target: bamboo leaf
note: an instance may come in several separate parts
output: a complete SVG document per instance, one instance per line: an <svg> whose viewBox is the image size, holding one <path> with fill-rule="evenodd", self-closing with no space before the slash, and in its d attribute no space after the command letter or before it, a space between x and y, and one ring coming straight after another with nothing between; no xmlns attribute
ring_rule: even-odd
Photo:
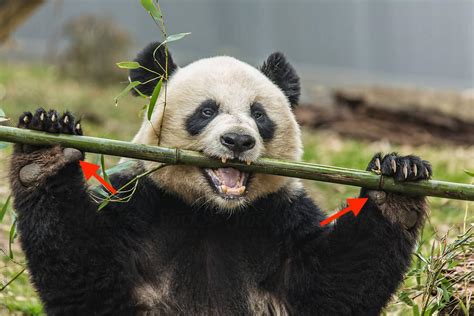
<svg viewBox="0 0 474 316"><path fill-rule="evenodd" d="M138 62L132 61L127 61L123 62L120 62L116 63L117 66L122 69L136 69L140 68L140 64Z"/></svg>
<svg viewBox="0 0 474 316"><path fill-rule="evenodd" d="M148 99L149 99L149 96L148 96L144 94L136 88L133 88L133 89L137 94L143 98Z"/></svg>
<svg viewBox="0 0 474 316"><path fill-rule="evenodd" d="M404 292L401 292L398 296L400 300L409 306L414 306L415 304L413 300L409 297L408 293Z"/></svg>
<svg viewBox="0 0 474 316"><path fill-rule="evenodd" d="M10 228L9 237L9 256L11 260L12 258L13 260L14 256L12 248L12 245L16 236L16 227L17 219L15 215L14 218L14 219Z"/></svg>
<svg viewBox="0 0 474 316"><path fill-rule="evenodd" d="M100 211L109 204L110 200L111 199L104 199L106 200L102 201L98 207L98 211Z"/></svg>
<svg viewBox="0 0 474 316"><path fill-rule="evenodd" d="M115 98L115 104L117 107L118 103L118 99L126 95L133 89L137 86L141 84L141 82L139 81L132 81L134 82L130 82L125 89L122 90Z"/></svg>
<svg viewBox="0 0 474 316"><path fill-rule="evenodd" d="M465 169L464 172L469 175L469 176L474 177L474 172L469 171Z"/></svg>
<svg viewBox="0 0 474 316"><path fill-rule="evenodd" d="M149 105L148 106L147 116L148 120L151 120L152 114L154 109L159 95L161 90L163 78L162 76L159 81L155 87L152 94Z"/></svg>
<svg viewBox="0 0 474 316"><path fill-rule="evenodd" d="M4 204L0 212L0 224L3 220L4 218L4 214L5 215L9 205L11 197L11 196L10 194L7 198L7 199Z"/></svg>
<svg viewBox="0 0 474 316"><path fill-rule="evenodd" d="M141 4L145 9L156 21L160 21L162 18L162 14L154 3L153 0L140 0L141 2Z"/></svg>
<svg viewBox="0 0 474 316"><path fill-rule="evenodd" d="M166 39L160 44L163 45L172 42L177 41L185 37L186 36L191 34L191 32L185 32L183 33L179 33L170 35L166 37Z"/></svg>
<svg viewBox="0 0 474 316"><path fill-rule="evenodd" d="M102 154L100 155L101 165L101 172L103 177L106 182L109 182L109 180L106 170L105 166L105 162L104 155Z"/></svg>

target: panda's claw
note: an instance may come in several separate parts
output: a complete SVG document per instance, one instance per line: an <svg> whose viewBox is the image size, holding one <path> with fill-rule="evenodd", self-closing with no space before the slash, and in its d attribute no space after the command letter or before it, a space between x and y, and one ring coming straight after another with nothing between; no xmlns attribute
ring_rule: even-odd
<svg viewBox="0 0 474 316"><path fill-rule="evenodd" d="M377 157L375 161L376 171L380 171L381 169L380 159Z"/></svg>
<svg viewBox="0 0 474 316"><path fill-rule="evenodd" d="M391 164L391 168L393 173L396 173L397 169L396 163L394 159L393 158L390 162Z"/></svg>
<svg viewBox="0 0 474 316"><path fill-rule="evenodd" d="M373 171L384 176L388 176L393 177L395 181L401 182L408 181L413 181L429 179L432 175L430 162L421 160L419 157L411 155L407 156L400 156L395 153L388 154L382 157L378 152L374 157L368 167L367 170ZM378 167L380 163L380 172Z"/></svg>
<svg viewBox="0 0 474 316"><path fill-rule="evenodd" d="M403 167L402 172L403 170L404 179L407 179L408 175L408 168L406 164L404 164Z"/></svg>
<svg viewBox="0 0 474 316"><path fill-rule="evenodd" d="M82 127L79 119L76 123L73 115L67 111L61 116L56 111L52 109L46 112L43 108L38 108L33 114L30 112L24 112L19 118L18 122L17 127L22 128L32 129L52 133L61 133L77 135L82 135Z"/></svg>

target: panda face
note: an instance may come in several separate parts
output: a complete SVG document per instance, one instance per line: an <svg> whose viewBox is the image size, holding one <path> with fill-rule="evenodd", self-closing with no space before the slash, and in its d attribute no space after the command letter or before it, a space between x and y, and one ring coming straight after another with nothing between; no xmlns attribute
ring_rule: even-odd
<svg viewBox="0 0 474 316"><path fill-rule="evenodd" d="M219 159L225 162L229 160L238 160L249 164L261 157L298 160L301 155L301 144L299 128L292 113L289 99L283 90L261 71L247 64L230 57L214 57L197 61L183 68L174 70L167 84L164 121L161 122L165 100L164 90L159 99L150 123L146 119L139 132L134 138L134 142L156 145L158 141L157 132L162 125L160 145L198 151L207 156ZM230 167L213 169L201 168L190 166L167 166L152 175L157 184L163 188L180 196L190 203L216 207L221 210L236 210L258 198L277 191L285 186L297 187L297 181L278 176L259 174L249 174ZM145 162L147 169L155 167L157 163Z"/></svg>

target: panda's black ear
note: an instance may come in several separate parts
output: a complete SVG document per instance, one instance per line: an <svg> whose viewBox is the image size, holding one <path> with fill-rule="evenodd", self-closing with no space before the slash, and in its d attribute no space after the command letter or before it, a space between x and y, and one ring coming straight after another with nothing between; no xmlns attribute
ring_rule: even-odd
<svg viewBox="0 0 474 316"><path fill-rule="evenodd" d="M298 104L300 95L300 81L299 77L296 73L295 69L290 65L283 54L279 52L275 52L269 56L260 68L260 71L264 74L274 83L282 90L287 97L290 103L292 108Z"/></svg>
<svg viewBox="0 0 474 316"><path fill-rule="evenodd" d="M131 69L129 74L129 78L132 83L133 81L148 82L145 84L141 84L136 87L140 92L150 97L159 79L159 75L164 75L166 64L165 44L160 46L160 42L153 42L148 45L139 53L135 59L143 68ZM178 67L173 61L171 55L168 50L168 79ZM138 95L137 91L133 91L133 94ZM147 68L153 71L152 73L144 68ZM154 80L153 78L158 78Z"/></svg>

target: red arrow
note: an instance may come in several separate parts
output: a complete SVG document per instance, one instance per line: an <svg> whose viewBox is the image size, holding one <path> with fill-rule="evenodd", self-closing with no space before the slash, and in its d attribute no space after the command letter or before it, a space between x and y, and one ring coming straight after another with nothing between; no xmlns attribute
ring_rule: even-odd
<svg viewBox="0 0 474 316"><path fill-rule="evenodd" d="M366 202L367 202L368 198L348 198L347 201L348 206L335 214L320 222L321 227L326 225L332 221L347 213L352 211L354 214L354 216L357 216Z"/></svg>
<svg viewBox="0 0 474 316"><path fill-rule="evenodd" d="M85 177L87 181L88 180L93 176L94 177L109 191L113 194L116 194L117 192L113 187L113 186L105 181L102 177L97 174L97 171L101 168L97 165L83 161L79 161Z"/></svg>

